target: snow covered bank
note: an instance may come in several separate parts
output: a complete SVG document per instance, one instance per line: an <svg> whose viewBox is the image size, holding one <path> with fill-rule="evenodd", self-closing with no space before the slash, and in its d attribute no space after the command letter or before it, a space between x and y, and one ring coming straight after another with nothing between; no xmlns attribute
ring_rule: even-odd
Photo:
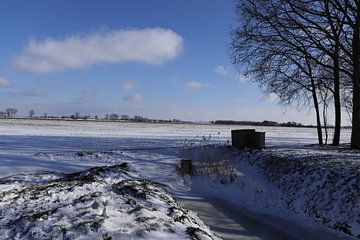
<svg viewBox="0 0 360 240"><path fill-rule="evenodd" d="M284 200L289 208L298 213L302 213L312 217L317 221L330 227L346 233L360 238L360 153L343 149L333 148L329 147L325 149L310 147L305 147L297 150L279 148L268 152L256 152L243 154L242 158L247 160L251 164L258 167L264 176L284 194Z"/></svg>
<svg viewBox="0 0 360 240"><path fill-rule="evenodd" d="M15 175L0 179L0 237L7 239L103 239L217 239L195 214L180 207L170 195L163 190L163 186L146 180L135 180L136 173L130 169L126 162L109 167L95 167L83 172L64 174L49 172Z"/></svg>
<svg viewBox="0 0 360 240"><path fill-rule="evenodd" d="M194 180L193 188L208 193L215 192L224 199L253 210L275 215L310 224L309 218L338 231L360 238L360 152L352 151L342 148L307 146L288 147L288 148L275 147L264 150L239 151L225 147L220 146L208 151L210 156L219 155L232 164L226 168L233 168L231 177L227 174L218 173L211 176L214 185L208 185L202 176ZM193 156L196 156L196 152L200 152L200 159L204 159L202 147L193 149ZM222 183L223 187L219 186L215 183Z"/></svg>

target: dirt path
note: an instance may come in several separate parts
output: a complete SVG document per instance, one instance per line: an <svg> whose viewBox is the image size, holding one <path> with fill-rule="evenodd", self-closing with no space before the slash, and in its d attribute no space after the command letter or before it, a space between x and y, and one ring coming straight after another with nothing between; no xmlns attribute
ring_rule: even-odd
<svg viewBox="0 0 360 240"><path fill-rule="evenodd" d="M303 240L318 239L331 239L335 240L346 239L355 239L344 235L338 236L332 230L322 229L310 230L285 220L262 214L250 212L245 209L234 206L220 199L211 197L201 198L182 197L178 196L177 199L183 206L198 213L198 215L210 228L217 235L226 240L280 240L295 240L299 239Z"/></svg>

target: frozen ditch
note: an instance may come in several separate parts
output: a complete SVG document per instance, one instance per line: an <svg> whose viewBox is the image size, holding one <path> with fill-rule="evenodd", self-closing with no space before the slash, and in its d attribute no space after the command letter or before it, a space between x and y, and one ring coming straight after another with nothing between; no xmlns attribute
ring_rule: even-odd
<svg viewBox="0 0 360 240"><path fill-rule="evenodd" d="M198 215L210 228L213 232L225 240L303 240L326 239L339 240L354 239L344 235L338 235L334 232L324 227L311 228L307 228L290 221L281 218L259 213L249 211L244 208L231 204L219 198L213 197L187 197L179 200L181 205L190 210L196 211Z"/></svg>
<svg viewBox="0 0 360 240"><path fill-rule="evenodd" d="M197 192L206 199L210 197L219 198L239 207L242 207L261 214L265 214L262 219L266 220L269 215L300 224L298 231L302 232L301 236L310 236L308 239L317 239L306 233L305 228L313 232L320 232L324 237L327 233L331 239L346 239L359 236L360 176L359 178L360 166L359 160L360 152L349 151L345 148L320 147L308 145L307 146L275 147L260 151L256 150L238 151L227 147L217 146L203 146L192 148L187 155L194 160L195 173L198 175L192 179L192 191ZM217 159L223 159L221 166L217 166Z"/></svg>

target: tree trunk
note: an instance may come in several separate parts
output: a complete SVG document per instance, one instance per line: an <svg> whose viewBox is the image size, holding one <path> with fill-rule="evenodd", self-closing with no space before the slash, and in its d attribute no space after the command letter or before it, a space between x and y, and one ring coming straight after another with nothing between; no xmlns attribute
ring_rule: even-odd
<svg viewBox="0 0 360 240"><path fill-rule="evenodd" d="M317 97L316 92L314 81L315 80L311 79L312 90L312 94L314 105L315 110L316 114L317 131L318 137L318 141L319 145L323 145L322 129L321 124L320 116L319 105Z"/></svg>
<svg viewBox="0 0 360 240"><path fill-rule="evenodd" d="M323 104L323 114L322 112L323 118L323 128L324 126L325 139L324 144L327 145L328 140L328 136L327 119L327 111L328 107L327 102L327 93L325 93L325 96L322 96Z"/></svg>
<svg viewBox="0 0 360 240"><path fill-rule="evenodd" d="M357 14L355 24L353 28L353 38L352 42L353 54L353 74L352 78L353 90L353 97L352 102L353 100L352 124L351 145L351 149L360 149L360 35L359 37L360 31L360 9L358 6L357 10Z"/></svg>
<svg viewBox="0 0 360 240"><path fill-rule="evenodd" d="M340 75L339 54L339 42L335 42L335 50L333 59L334 63L334 70L333 74L334 80L334 98L335 118L335 129L334 134L333 141L332 145L337 146L339 145L340 141L341 121L341 115L340 84Z"/></svg>

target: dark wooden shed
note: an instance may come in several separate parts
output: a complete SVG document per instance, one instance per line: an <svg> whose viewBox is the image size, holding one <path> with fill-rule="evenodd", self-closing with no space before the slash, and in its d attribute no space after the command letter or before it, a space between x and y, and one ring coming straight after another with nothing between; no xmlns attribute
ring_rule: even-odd
<svg viewBox="0 0 360 240"><path fill-rule="evenodd" d="M248 148L260 149L265 147L265 132L256 132L255 129L241 129L239 130L233 130L231 131L232 141L232 146L236 147L241 149Z"/></svg>

